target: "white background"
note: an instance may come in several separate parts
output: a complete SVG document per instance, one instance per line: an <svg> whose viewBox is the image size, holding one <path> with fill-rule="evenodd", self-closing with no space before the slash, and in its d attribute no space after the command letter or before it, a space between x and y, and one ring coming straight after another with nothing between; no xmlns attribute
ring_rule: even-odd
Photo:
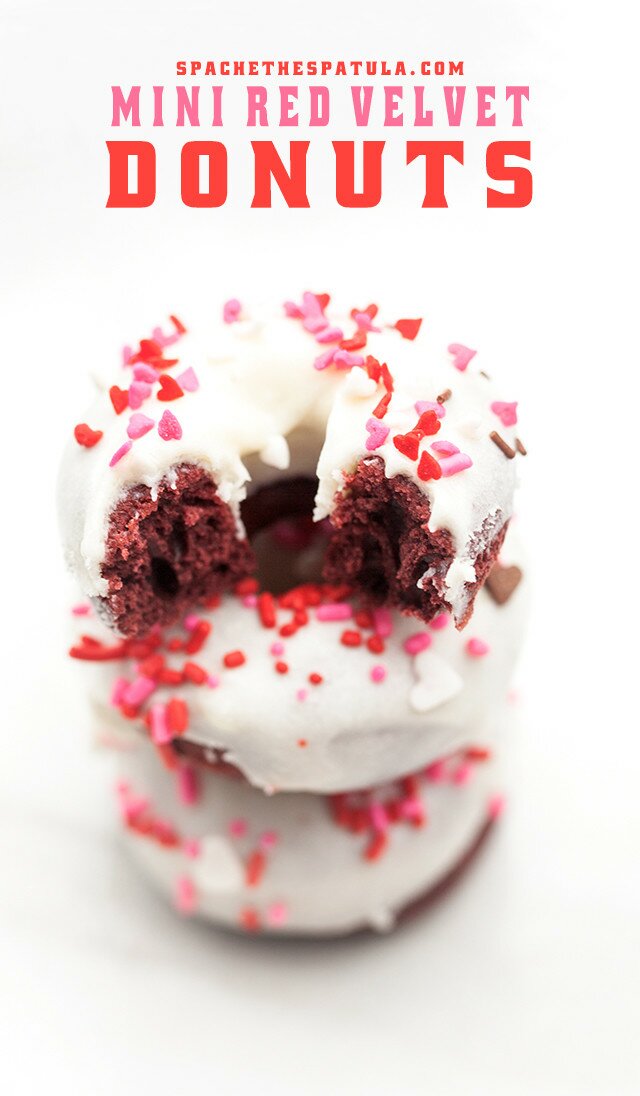
<svg viewBox="0 0 640 1096"><path fill-rule="evenodd" d="M638 425L636 132L631 113L631 5L488 3L309 4L11 3L2 4L2 365L0 424L3 452L2 749L0 767L0 1072L3 1090L12 1093L400 1093L611 1096L638 1091L638 986L639 974L637 616ZM520 519L528 537L537 591L521 678L521 723L511 748L510 807L497 839L454 894L427 916L389 938L290 947L224 936L177 918L149 893L117 846L107 759L90 753L76 675L64 658L67 588L58 549L53 500L57 455L89 392L85 374L172 311L189 321L231 296L278 301L309 288L332 291L349 305L375 299L428 322L444 338L476 345L523 411L523 436L530 447ZM385 199L375 211L342 211L333 204L329 140L352 135L345 115L312 136L311 210L250 211L246 130L226 131L235 196L222 211L188 210L179 204L177 132L138 133L157 142L161 169L157 204L143 211L105 210L111 83L171 84L177 57L355 57L464 58L468 84L531 84L524 136L533 139L535 203L521 211L485 210L481 150L493 134L464 129L468 163L452 178L450 210L421 211L421 169L403 167L402 130L390 135Z"/></svg>

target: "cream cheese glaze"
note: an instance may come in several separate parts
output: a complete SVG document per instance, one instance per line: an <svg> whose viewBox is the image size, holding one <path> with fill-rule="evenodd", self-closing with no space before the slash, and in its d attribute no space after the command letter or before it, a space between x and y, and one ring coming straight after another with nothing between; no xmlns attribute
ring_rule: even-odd
<svg viewBox="0 0 640 1096"><path fill-rule="evenodd" d="M383 459L387 476L408 476L431 501L430 530L449 530L455 551L445 578L445 596L457 620L464 615L468 599L466 588L475 578L473 563L480 529L498 530L511 515L516 461L507 459L489 435L498 429L510 448L516 448L513 426L504 426L492 408L498 396L481 370L480 354L460 367L460 355L432 345L424 325L415 338L404 338L398 329L378 319L366 329L366 345L360 353L343 352L341 362L326 363L341 336L348 338L362 328L349 315L335 316L329 307L320 320L305 313L307 293L301 307L289 306L289 316L260 311L236 322L215 324L197 340L192 335L164 335L164 362L162 372L184 384L184 395L171 402L164 401L157 385L136 378L131 360L98 381L99 392L86 418L90 428L103 434L91 448L71 440L63 458L59 487L59 509L66 558L85 595L104 599L108 585L102 573L110 515L127 490L137 483L154 489L183 462L203 466L215 480L220 498L233 509L240 537L243 533L238 504L255 485L286 473L319 475L316 518L330 515L345 473L353 470L359 459L371 454L367 424L384 391L362 368L368 354L388 365L396 384L384 422L390 433L374 453ZM437 404L437 396L448 389L452 394L442 405L439 435L422 440L422 449L444 440L470 460L470 468L426 482L419 477L416 463L394 447L393 436L413 430L417 419L416 403ZM111 385L129 394L129 406L117 415L108 394ZM132 438L127 433L135 413L151 421L148 431ZM158 431L159 420L168 412L180 425L163 436ZM327 334L335 337L327 352Z"/></svg>

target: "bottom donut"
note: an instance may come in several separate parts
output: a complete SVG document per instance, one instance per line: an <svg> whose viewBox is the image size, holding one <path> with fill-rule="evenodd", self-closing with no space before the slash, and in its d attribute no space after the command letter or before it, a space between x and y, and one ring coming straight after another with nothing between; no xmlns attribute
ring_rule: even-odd
<svg viewBox="0 0 640 1096"><path fill-rule="evenodd" d="M245 932L317 937L343 935L366 929L388 931L405 915L423 907L457 877L479 847L502 807L495 762L484 747L472 747L431 764L427 769L371 790L330 796L305 793L282 793L269 797L232 772L183 761L176 770L165 770L150 742L134 733L118 751L117 795L127 845L142 870L180 912Z"/></svg>

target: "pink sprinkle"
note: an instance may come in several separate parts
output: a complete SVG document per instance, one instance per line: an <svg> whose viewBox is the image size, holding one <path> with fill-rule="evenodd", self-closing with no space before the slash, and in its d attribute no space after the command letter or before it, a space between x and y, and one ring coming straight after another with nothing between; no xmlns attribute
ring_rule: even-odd
<svg viewBox="0 0 640 1096"><path fill-rule="evenodd" d="M383 445L389 434L390 428L381 423L376 417L370 417L366 423L366 429L369 435L365 444L367 450L373 451Z"/></svg>
<svg viewBox="0 0 640 1096"><path fill-rule="evenodd" d="M421 631L410 636L403 642L403 647L406 653L412 656L415 655L431 646L432 642L432 637L427 631Z"/></svg>
<svg viewBox="0 0 640 1096"><path fill-rule="evenodd" d="M142 381L134 380L129 387L129 407L133 410L139 409L144 401L149 398L152 393L152 389L151 385Z"/></svg>
<svg viewBox="0 0 640 1096"><path fill-rule="evenodd" d="M301 319L303 318L303 312L294 302L288 301L284 301L284 311L286 316L290 318Z"/></svg>
<svg viewBox="0 0 640 1096"><path fill-rule="evenodd" d="M338 603L329 603L319 606L316 610L315 614L317 620L325 622L342 621L352 618L352 609L351 605L345 602Z"/></svg>
<svg viewBox="0 0 640 1096"><path fill-rule="evenodd" d="M144 363L136 363L133 368L133 376L135 381L141 381L152 385L156 383L158 379L158 372L151 366Z"/></svg>
<svg viewBox="0 0 640 1096"><path fill-rule="evenodd" d="M155 426L156 421L141 413L136 411L131 417L127 429L128 436L132 439L137 439L150 431Z"/></svg>
<svg viewBox="0 0 640 1096"><path fill-rule="evenodd" d="M440 455L451 456L460 452L459 448L449 441L443 440L432 442L431 446L432 450Z"/></svg>
<svg viewBox="0 0 640 1096"><path fill-rule="evenodd" d="M429 765L425 770L425 775L432 783L441 783L445 777L445 765L443 760L438 760Z"/></svg>
<svg viewBox="0 0 640 1096"><path fill-rule="evenodd" d="M184 391L193 392L197 391L199 388L199 381L193 368L190 367L182 373L176 378L181 387Z"/></svg>
<svg viewBox="0 0 640 1096"><path fill-rule="evenodd" d="M151 736L154 742L159 745L168 744L171 740L171 734L168 727L166 716L166 706L161 703L157 703L150 706L150 726Z"/></svg>
<svg viewBox="0 0 640 1096"><path fill-rule="evenodd" d="M307 699L308 695L308 690L305 688L301 688L296 691L295 697L298 701L303 702Z"/></svg>
<svg viewBox="0 0 640 1096"><path fill-rule="evenodd" d="M219 676L215 675L210 675L207 679L207 683L210 688L216 688L220 685L220 680Z"/></svg>
<svg viewBox="0 0 640 1096"><path fill-rule="evenodd" d="M284 654L285 650L285 646L282 642L278 641L272 644L269 649L271 654L274 656L280 656Z"/></svg>
<svg viewBox="0 0 640 1096"><path fill-rule="evenodd" d="M443 477L449 477L471 467L473 462L468 455L458 452L450 457L446 457L439 461Z"/></svg>
<svg viewBox="0 0 640 1096"><path fill-rule="evenodd" d="M186 805L192 805L196 803L200 796L200 790L197 773L194 767L187 764L180 766L177 772L178 794L180 801Z"/></svg>
<svg viewBox="0 0 640 1096"><path fill-rule="evenodd" d="M113 467L129 452L132 447L132 440L127 440L116 451L111 458L109 462L109 467Z"/></svg>
<svg viewBox="0 0 640 1096"><path fill-rule="evenodd" d="M161 438L166 441L171 440L179 440L182 436L182 429L177 419L168 409L163 412L163 414L158 425L158 432Z"/></svg>
<svg viewBox="0 0 640 1096"><path fill-rule="evenodd" d="M393 619L390 612L387 608L382 607L374 609L373 614L376 634L382 638L386 638L390 637L393 631Z"/></svg>
<svg viewBox="0 0 640 1096"><path fill-rule="evenodd" d="M387 672L384 666L378 664L373 667L370 672L370 676L373 682L378 683L382 682L386 678Z"/></svg>
<svg viewBox="0 0 640 1096"><path fill-rule="evenodd" d="M323 311L320 302L315 294L308 291L303 292L303 299L302 310L305 317L318 316L323 316Z"/></svg>
<svg viewBox="0 0 640 1096"><path fill-rule="evenodd" d="M325 370L333 361L336 353L336 349L330 349L319 355L314 361L314 368L317 370Z"/></svg>
<svg viewBox="0 0 640 1096"><path fill-rule="evenodd" d="M128 685L123 695L123 698L126 704L136 707L143 703L153 692L156 687L156 682L152 679L144 676L140 676Z"/></svg>
<svg viewBox="0 0 640 1096"><path fill-rule="evenodd" d="M338 368L350 368L356 366L362 366L364 363L364 358L361 354L353 353L342 349L335 351L334 358L334 362Z"/></svg>
<svg viewBox="0 0 640 1096"><path fill-rule="evenodd" d="M273 927L277 927L285 924L288 919L288 907L282 902L276 902L269 905L266 911L266 920L269 925Z"/></svg>
<svg viewBox="0 0 640 1096"><path fill-rule="evenodd" d="M328 326L328 322L324 315L308 315L303 321L303 326L309 333L316 334L322 331Z"/></svg>
<svg viewBox="0 0 640 1096"><path fill-rule="evenodd" d="M178 911L184 915L189 915L195 912L197 904L196 899L196 892L195 885L189 876L181 876L176 880L175 899L175 904Z"/></svg>
<svg viewBox="0 0 640 1096"><path fill-rule="evenodd" d="M517 424L517 402L509 402L495 401L490 404L491 409L499 418L503 426L508 427Z"/></svg>
<svg viewBox="0 0 640 1096"><path fill-rule="evenodd" d="M441 630L446 627L449 621L449 614L445 613L440 613L431 621L429 625L432 630L437 631Z"/></svg>
<svg viewBox="0 0 640 1096"><path fill-rule="evenodd" d="M388 829L388 820L386 811L383 805L378 802L373 802L370 807L370 816L372 824L377 831L384 832Z"/></svg>
<svg viewBox="0 0 640 1096"><path fill-rule="evenodd" d="M201 847L199 839L185 839L183 842L182 849L185 855L190 858L194 859L200 856L201 852Z"/></svg>
<svg viewBox="0 0 640 1096"><path fill-rule="evenodd" d="M72 607L71 611L74 616L82 616L89 615L91 611L91 606L87 603L79 603Z"/></svg>
<svg viewBox="0 0 640 1096"><path fill-rule="evenodd" d="M223 321L228 324L235 322L239 319L242 308L240 301L236 299L230 299L223 305Z"/></svg>
<svg viewBox="0 0 640 1096"><path fill-rule="evenodd" d="M468 763L463 763L454 770L451 777L452 783L459 786L466 785L470 780L473 774L473 767Z"/></svg>
<svg viewBox="0 0 640 1096"><path fill-rule="evenodd" d="M399 810L402 817L418 820L424 820L424 807L421 801L416 798L406 798L400 805Z"/></svg>
<svg viewBox="0 0 640 1096"><path fill-rule="evenodd" d="M199 624L201 619L196 613L191 613L186 615L183 622L185 629L189 631L193 631Z"/></svg>
<svg viewBox="0 0 640 1096"><path fill-rule="evenodd" d="M372 332L379 332L381 328L374 327L372 317L367 313L356 312L354 315L354 321L359 329Z"/></svg>
<svg viewBox="0 0 640 1096"><path fill-rule="evenodd" d="M131 347L127 345L123 346L121 351L122 361L123 366L128 366L133 356L133 351Z"/></svg>
<svg viewBox="0 0 640 1096"><path fill-rule="evenodd" d="M475 637L468 640L465 646L468 654L473 657L482 657L489 653L490 649L489 645L481 639Z"/></svg>
<svg viewBox="0 0 640 1096"><path fill-rule="evenodd" d="M503 814L506 804L505 796L497 794L490 798L488 805L488 815L491 820L495 820Z"/></svg>
<svg viewBox="0 0 640 1096"><path fill-rule="evenodd" d="M247 820L243 818L235 818L229 824L229 831L232 836L239 837L246 835L248 828Z"/></svg>
<svg viewBox="0 0 640 1096"><path fill-rule="evenodd" d="M182 336L183 332L180 330L174 330L170 335L165 335L161 327L155 327L152 331L152 338L163 348L175 344Z"/></svg>
<svg viewBox="0 0 640 1096"><path fill-rule="evenodd" d="M259 838L259 844L262 850L265 851L271 850L276 844L278 840L278 834L274 831L264 831Z"/></svg>
<svg viewBox="0 0 640 1096"><path fill-rule="evenodd" d="M436 401L430 401L420 400L415 403L415 410L421 416L426 410L433 410L439 420L445 417L446 411L444 405Z"/></svg>
<svg viewBox="0 0 640 1096"><path fill-rule="evenodd" d="M316 334L316 341L323 344L333 342L338 342L344 338L342 330L336 327L329 326Z"/></svg>
<svg viewBox="0 0 640 1096"><path fill-rule="evenodd" d="M254 608L258 605L258 600L257 595L253 594L249 594L243 596L241 600L243 606L247 608Z"/></svg>
<svg viewBox="0 0 640 1096"><path fill-rule="evenodd" d="M453 365L460 371L465 371L469 363L478 351L468 348L462 344L452 343L447 348L448 352L453 355Z"/></svg>
<svg viewBox="0 0 640 1096"><path fill-rule="evenodd" d="M114 707L119 707L123 700L125 693L129 686L129 683L127 679L123 677L118 677L114 682L111 693L110 702Z"/></svg>

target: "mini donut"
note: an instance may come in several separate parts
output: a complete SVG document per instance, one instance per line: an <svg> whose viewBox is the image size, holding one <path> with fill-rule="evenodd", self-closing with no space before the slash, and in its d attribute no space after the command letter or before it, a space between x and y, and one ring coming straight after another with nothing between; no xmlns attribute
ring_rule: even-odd
<svg viewBox="0 0 640 1096"><path fill-rule="evenodd" d="M223 761L241 771L250 783L265 791L331 793L373 785L407 774L477 740L492 742L496 713L504 701L521 641L527 594L515 532L511 530L502 553L477 599L472 623L463 633L455 630L450 615L441 614L426 627L396 610L364 608L338 588L308 583L278 596L257 592L254 580L246 580L213 607L188 615L179 627L157 629L145 640L116 640L97 620L82 618L83 638L78 637L70 653L88 665L87 686L96 719L105 732L126 719L154 742L165 757L172 744L180 754Z"/></svg>
<svg viewBox="0 0 640 1096"><path fill-rule="evenodd" d="M441 891L464 867L502 807L497 773L488 749L477 746L437 762L424 771L368 791L332 796L297 794L267 797L242 779L199 764L183 763L175 772L163 768L147 740L129 733L128 746L117 751L118 779L116 791L126 844L141 870L180 912L245 932L322 937L351 933L361 929L390 930L404 912Z"/></svg>
<svg viewBox="0 0 640 1096"><path fill-rule="evenodd" d="M59 486L60 514L66 558L85 595L93 600L110 627L125 636L140 636L179 619L192 606L232 587L255 569L252 541L273 512L273 489L280 487L278 519L309 513L332 528L324 563L325 582L347 583L371 602L393 605L427 623L446 610L461 628L470 618L474 600L499 551L512 510L515 469L524 447L515 434L516 405L498 398L474 351L459 344L433 348L418 320L380 320L376 306L335 315L326 296L305 293L301 304L286 303L283 314L246 317L236 302L198 345L178 320L123 352L123 365L104 382L86 420L77 425L63 460Z"/></svg>

